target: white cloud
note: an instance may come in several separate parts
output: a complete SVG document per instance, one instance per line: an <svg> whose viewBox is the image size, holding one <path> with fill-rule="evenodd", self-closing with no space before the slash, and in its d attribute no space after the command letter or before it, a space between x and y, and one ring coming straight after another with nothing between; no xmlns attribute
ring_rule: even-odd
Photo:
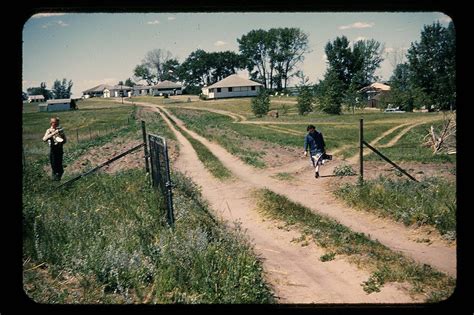
<svg viewBox="0 0 474 315"><path fill-rule="evenodd" d="M344 25L339 27L340 30L351 29L372 28L375 24L373 23L359 22L355 22L355 23L348 25Z"/></svg>
<svg viewBox="0 0 474 315"><path fill-rule="evenodd" d="M41 25L43 26L40 27L45 28L57 26L66 27L70 25L66 23L61 20L57 20L59 21L51 22Z"/></svg>
<svg viewBox="0 0 474 315"><path fill-rule="evenodd" d="M222 41L218 40L220 41L216 41L214 44L214 46L219 46L217 47L222 46L223 46L227 44L226 42Z"/></svg>
<svg viewBox="0 0 474 315"><path fill-rule="evenodd" d="M147 24L150 25L155 25L160 24L160 21L156 20L152 21L148 21Z"/></svg>
<svg viewBox="0 0 474 315"><path fill-rule="evenodd" d="M361 36L360 36L356 38L355 37L354 42L366 40L368 38Z"/></svg>
<svg viewBox="0 0 474 315"><path fill-rule="evenodd" d="M41 18L55 16L61 16L67 14L65 13L40 13L33 15L32 18Z"/></svg>
<svg viewBox="0 0 474 315"><path fill-rule="evenodd" d="M169 16L171 17L166 18L171 21L171 20L175 20L176 18L177 17Z"/></svg>
<svg viewBox="0 0 474 315"><path fill-rule="evenodd" d="M384 49L384 53L391 53L395 51L395 49L391 47L388 47Z"/></svg>
<svg viewBox="0 0 474 315"><path fill-rule="evenodd" d="M325 54L323 54L321 58L322 61L327 62L328 60L327 55Z"/></svg>

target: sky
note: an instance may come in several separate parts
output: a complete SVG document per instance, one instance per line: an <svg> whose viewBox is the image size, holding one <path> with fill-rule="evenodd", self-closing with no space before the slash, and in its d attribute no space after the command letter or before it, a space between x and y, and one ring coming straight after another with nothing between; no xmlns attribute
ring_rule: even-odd
<svg viewBox="0 0 474 315"><path fill-rule="evenodd" d="M421 33L425 25L430 25L438 21L446 27L452 18L441 12L251 12L222 13L218 12L200 13L195 12L145 13L52 13L36 13L23 24L22 41L22 83L23 91L30 87L39 87L41 82L46 82L47 88L51 89L55 80L67 79L73 82L72 97L77 98L81 97L83 91L101 84L115 85L119 82L133 77L133 69L142 62L147 52L156 49L168 50L181 63L195 50L202 49L207 52L230 51L238 52L237 40L252 30L291 27L299 28L308 35L310 52L306 53L304 60L297 66L309 79L309 83L318 83L323 77L327 68L324 48L327 43L345 35L351 42L374 39L384 46L384 60L376 73L383 80L388 80L393 72L394 57L409 48L412 43L419 42ZM248 77L247 71L240 71L239 76ZM297 81L290 81L290 86L297 84Z"/></svg>

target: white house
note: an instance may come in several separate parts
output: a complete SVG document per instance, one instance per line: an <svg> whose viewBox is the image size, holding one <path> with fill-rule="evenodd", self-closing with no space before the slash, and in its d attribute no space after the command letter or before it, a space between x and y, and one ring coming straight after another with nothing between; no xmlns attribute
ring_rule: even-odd
<svg viewBox="0 0 474 315"><path fill-rule="evenodd" d="M247 79L240 77L236 74L233 74L209 86L202 87L202 93L207 96L208 99L227 98L233 97L237 97L256 96L263 85L257 82Z"/></svg>
<svg viewBox="0 0 474 315"><path fill-rule="evenodd" d="M110 97L110 92L113 88L114 87L106 84L101 84L90 89L83 91L83 98L96 97L102 97L106 98Z"/></svg>
<svg viewBox="0 0 474 315"><path fill-rule="evenodd" d="M44 102L45 100L44 96L42 95L29 95L28 97L28 101L29 103L34 102Z"/></svg>
<svg viewBox="0 0 474 315"><path fill-rule="evenodd" d="M63 111L70 110L71 108L71 99L50 99L52 100L48 100L46 104L40 104L39 107L39 111L49 111L47 112L56 111Z"/></svg>
<svg viewBox="0 0 474 315"><path fill-rule="evenodd" d="M168 80L164 80L151 87L152 95L156 96L165 94L172 95L181 95L182 93L182 85L179 84Z"/></svg>

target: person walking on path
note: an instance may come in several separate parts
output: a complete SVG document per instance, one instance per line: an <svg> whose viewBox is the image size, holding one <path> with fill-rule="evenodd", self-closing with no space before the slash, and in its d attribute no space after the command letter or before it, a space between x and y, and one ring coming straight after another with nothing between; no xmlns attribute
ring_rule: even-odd
<svg viewBox="0 0 474 315"><path fill-rule="evenodd" d="M325 152L325 144L323 136L321 132L316 130L315 125L308 125L307 128L308 133L305 137L304 142L304 156L307 156L308 151L310 152L310 156L312 164L315 169L315 178L319 178L319 168L323 163L323 159Z"/></svg>
<svg viewBox="0 0 474 315"><path fill-rule="evenodd" d="M42 141L48 142L50 149L49 155L52 172L52 179L55 181L59 181L64 173L63 164L63 146L67 141L63 128L60 127L58 117L54 117L50 119L51 127L47 129Z"/></svg>

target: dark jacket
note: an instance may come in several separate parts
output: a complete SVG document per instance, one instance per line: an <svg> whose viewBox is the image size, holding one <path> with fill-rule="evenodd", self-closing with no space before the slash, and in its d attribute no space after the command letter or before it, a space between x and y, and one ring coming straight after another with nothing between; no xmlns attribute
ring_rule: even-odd
<svg viewBox="0 0 474 315"><path fill-rule="evenodd" d="M325 144L324 139L322 133L316 130L314 132L310 132L306 135L304 143L304 148L305 152L309 147L310 152L320 152L324 153L325 151Z"/></svg>

